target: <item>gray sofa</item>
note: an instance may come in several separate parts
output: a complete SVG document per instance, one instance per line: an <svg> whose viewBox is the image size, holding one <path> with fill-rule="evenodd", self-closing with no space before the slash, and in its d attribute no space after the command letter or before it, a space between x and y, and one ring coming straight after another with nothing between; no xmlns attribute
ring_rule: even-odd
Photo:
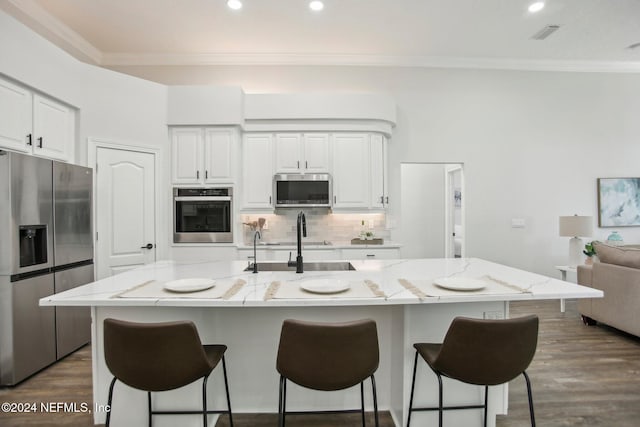
<svg viewBox="0 0 640 427"><path fill-rule="evenodd" d="M577 269L578 284L604 291L604 298L580 299L578 303L578 309L586 324L593 324L600 322L640 337L640 248L627 246L621 247L610 246L596 241L594 247L598 260L591 265L580 265Z"/></svg>

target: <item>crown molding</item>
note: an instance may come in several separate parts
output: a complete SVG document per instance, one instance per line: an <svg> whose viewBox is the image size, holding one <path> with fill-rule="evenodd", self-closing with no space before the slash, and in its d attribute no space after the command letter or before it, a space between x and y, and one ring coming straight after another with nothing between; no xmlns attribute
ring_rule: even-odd
<svg viewBox="0 0 640 427"><path fill-rule="evenodd" d="M349 55L315 54L224 54L220 53L200 54L149 54L105 53L101 65L106 66L198 66L225 65L253 65L276 66L290 65L301 66L348 66L393 67L442 68L481 69L534 71L640 73L640 61L633 62L615 61L583 61L477 58L413 56Z"/></svg>
<svg viewBox="0 0 640 427"><path fill-rule="evenodd" d="M11 0L0 1L0 8L4 10L37 33L78 59L82 61L97 65L101 65L103 53L69 27L54 17L32 0L23 0L19 1Z"/></svg>

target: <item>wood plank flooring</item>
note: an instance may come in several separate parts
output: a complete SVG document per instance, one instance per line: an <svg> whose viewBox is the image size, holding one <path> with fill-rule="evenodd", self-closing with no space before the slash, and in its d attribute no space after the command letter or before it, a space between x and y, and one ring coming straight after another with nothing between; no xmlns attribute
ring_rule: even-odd
<svg viewBox="0 0 640 427"><path fill-rule="evenodd" d="M640 425L640 339L605 326L587 327L583 325L577 312L575 301L567 301L567 313L559 313L559 301L517 302L510 305L512 317L535 312L541 319L538 349L533 362L528 371L532 381L537 425L542 426L634 427ZM91 364L90 346L86 346L62 361L39 373L16 387L0 389L0 402L36 402L57 402L92 405ZM43 413L39 412L21 414L0 412L0 427L43 426L67 426L92 427L92 415L88 413ZM530 426L524 380L520 378L510 382L510 407L508 416L499 416L497 427ZM297 416L288 418L288 427L360 426L358 414L321 416ZM236 427L275 427L277 418L274 414L236 414L234 418ZM388 413L381 413L381 427L392 427L393 423ZM215 427L228 427L227 417L222 416Z"/></svg>

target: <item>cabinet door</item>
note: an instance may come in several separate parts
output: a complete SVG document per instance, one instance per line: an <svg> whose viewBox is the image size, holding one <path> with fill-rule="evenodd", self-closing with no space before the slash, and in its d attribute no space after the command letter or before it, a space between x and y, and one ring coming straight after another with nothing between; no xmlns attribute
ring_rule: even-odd
<svg viewBox="0 0 640 427"><path fill-rule="evenodd" d="M272 198L273 164L272 138L270 134L247 134L243 141L243 180L242 184L243 192L243 208L248 209L273 209Z"/></svg>
<svg viewBox="0 0 640 427"><path fill-rule="evenodd" d="M74 143L73 133L74 120L73 112L65 106L51 99L33 94L33 153L39 155L54 159L63 160L69 160L71 151Z"/></svg>
<svg viewBox="0 0 640 427"><path fill-rule="evenodd" d="M333 139L333 163L334 209L346 208L368 208L370 199L369 192L369 134L334 134Z"/></svg>
<svg viewBox="0 0 640 427"><path fill-rule="evenodd" d="M206 183L234 182L234 140L234 131L231 129L206 129L204 143L204 156L205 160L204 171L204 179Z"/></svg>
<svg viewBox="0 0 640 427"><path fill-rule="evenodd" d="M32 128L32 97L31 92L21 87L15 85L3 79L0 79L0 146L6 148L25 152L32 150L28 145Z"/></svg>
<svg viewBox="0 0 640 427"><path fill-rule="evenodd" d="M172 181L176 184L199 184L204 177L204 172L201 171L202 165L202 132L201 128L176 128L172 130Z"/></svg>
<svg viewBox="0 0 640 427"><path fill-rule="evenodd" d="M379 134L372 134L370 144L370 167L371 175L370 186L371 184L370 193L371 197L370 204L372 208L383 209L385 206L385 178L384 155L384 143L383 136Z"/></svg>
<svg viewBox="0 0 640 427"><path fill-rule="evenodd" d="M303 169L302 161L301 138L299 134L276 134L275 139L276 167L276 171L279 173L298 173Z"/></svg>
<svg viewBox="0 0 640 427"><path fill-rule="evenodd" d="M312 173L325 173L329 171L330 151L329 134L305 134L303 138L304 162L301 166L305 172Z"/></svg>

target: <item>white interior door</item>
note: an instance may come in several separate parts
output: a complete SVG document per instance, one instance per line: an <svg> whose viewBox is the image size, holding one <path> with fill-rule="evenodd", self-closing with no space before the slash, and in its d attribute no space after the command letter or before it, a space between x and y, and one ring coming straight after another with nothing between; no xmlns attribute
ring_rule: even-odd
<svg viewBox="0 0 640 427"><path fill-rule="evenodd" d="M155 261L156 256L155 225L156 220L155 203L155 154L149 153L98 147L96 154L96 184L97 280Z"/></svg>

